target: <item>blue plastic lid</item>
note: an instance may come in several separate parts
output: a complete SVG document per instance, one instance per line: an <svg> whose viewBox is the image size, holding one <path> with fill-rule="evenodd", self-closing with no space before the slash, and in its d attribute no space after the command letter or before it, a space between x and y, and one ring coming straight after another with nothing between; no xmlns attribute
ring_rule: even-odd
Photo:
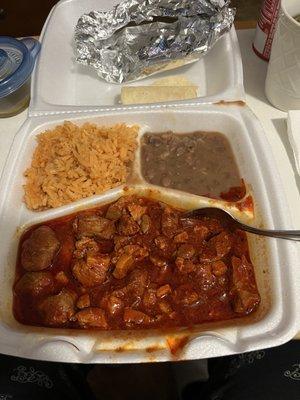
<svg viewBox="0 0 300 400"><path fill-rule="evenodd" d="M6 36L0 36L0 98L2 98L17 90L21 86L23 85L31 74L33 69L37 54L39 53L40 47L40 43L36 40L32 38L27 38L19 40Z"/></svg>

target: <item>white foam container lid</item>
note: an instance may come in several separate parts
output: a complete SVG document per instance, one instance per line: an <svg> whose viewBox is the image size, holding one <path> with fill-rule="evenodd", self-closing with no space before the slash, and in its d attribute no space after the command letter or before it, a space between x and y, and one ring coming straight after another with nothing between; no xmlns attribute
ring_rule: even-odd
<svg viewBox="0 0 300 400"><path fill-rule="evenodd" d="M40 328L21 325L12 316L12 290L18 241L23 229L33 224L71 213L81 208L99 205L116 199L124 193L122 187L62 207L41 212L33 212L27 209L23 202L23 172L29 166L35 145L35 136L47 128L52 128L67 119L77 124L92 122L102 125L108 125L120 122L141 125L140 136L146 130L157 132L172 130L179 133L200 130L221 132L226 135L231 144L241 172L255 199L255 213L250 223L270 228L293 229L280 180L270 148L259 122L245 105L225 102L244 99L241 59L234 29L219 40L211 52L193 65L179 69L176 73L184 73L202 87L204 96L192 101L124 107L114 103L116 88L96 79L93 72L83 74L81 68L74 63L72 45L73 28L80 15L93 9L109 9L116 1L110 2L103 0L63 0L57 4L51 12L43 29L41 54L33 78L29 117L15 137L0 182L0 292L0 352L17 356L53 361L95 363L122 363L209 358L279 345L291 339L299 328L299 302L297 298L300 288L299 252L296 243L248 235L251 256L262 300L260 308L255 316L223 323L201 325L190 330L179 329L168 332L151 331L145 332L111 332ZM190 195L174 190L159 189L161 198L187 209L208 204L212 201L204 197ZM188 341L175 358L170 352L168 343L183 337ZM142 182L130 188L132 192L147 194L147 184ZM227 207L221 201L218 206Z"/></svg>
<svg viewBox="0 0 300 400"><path fill-rule="evenodd" d="M111 84L99 78L93 69L82 65L75 62L73 43L74 28L80 16L92 10L110 10L114 5L118 4L120 0L62 0L52 10L45 24L41 35L42 45L38 63L33 77L32 90L32 99L29 111L34 114L45 111L78 110L93 110L101 108L117 108L122 106L119 101L122 84ZM209 53L198 61L181 68L153 75L148 78L130 84L131 86L151 84L155 80L167 76L180 74L185 76L198 86L198 98L189 102L206 103L212 103L222 100L232 101L237 100L243 100L244 96L241 60L237 37L233 27L229 33L221 37Z"/></svg>

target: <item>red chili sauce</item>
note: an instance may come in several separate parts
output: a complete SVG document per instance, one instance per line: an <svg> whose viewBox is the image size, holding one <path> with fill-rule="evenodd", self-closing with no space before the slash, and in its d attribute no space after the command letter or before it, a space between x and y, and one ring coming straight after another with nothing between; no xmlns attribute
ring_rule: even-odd
<svg viewBox="0 0 300 400"><path fill-rule="evenodd" d="M260 299L249 254L246 234L224 221L211 216L198 219L185 219L182 211L160 202L137 196L124 196L114 203L35 225L25 232L20 239L16 269L13 310L15 318L23 324L41 326L114 330L163 328L179 326L190 326L209 321L225 320L243 316L252 312L258 307Z"/></svg>

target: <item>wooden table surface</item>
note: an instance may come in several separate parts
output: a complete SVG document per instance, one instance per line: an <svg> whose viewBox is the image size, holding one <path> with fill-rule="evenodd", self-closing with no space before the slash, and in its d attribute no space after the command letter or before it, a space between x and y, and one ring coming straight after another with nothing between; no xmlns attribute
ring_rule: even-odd
<svg viewBox="0 0 300 400"><path fill-rule="evenodd" d="M240 20L242 21L235 21L234 25L237 30L242 29L254 29L256 27L257 21L255 20L250 20L244 21Z"/></svg>

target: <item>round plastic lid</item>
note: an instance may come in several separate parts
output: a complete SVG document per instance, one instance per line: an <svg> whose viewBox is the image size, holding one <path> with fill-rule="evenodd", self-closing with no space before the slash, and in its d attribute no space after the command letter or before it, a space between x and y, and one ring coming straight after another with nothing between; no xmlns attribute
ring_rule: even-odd
<svg viewBox="0 0 300 400"><path fill-rule="evenodd" d="M40 48L40 44L34 39L27 39L19 40L5 36L0 36L0 98L5 97L16 90L26 82L33 69L36 56Z"/></svg>

